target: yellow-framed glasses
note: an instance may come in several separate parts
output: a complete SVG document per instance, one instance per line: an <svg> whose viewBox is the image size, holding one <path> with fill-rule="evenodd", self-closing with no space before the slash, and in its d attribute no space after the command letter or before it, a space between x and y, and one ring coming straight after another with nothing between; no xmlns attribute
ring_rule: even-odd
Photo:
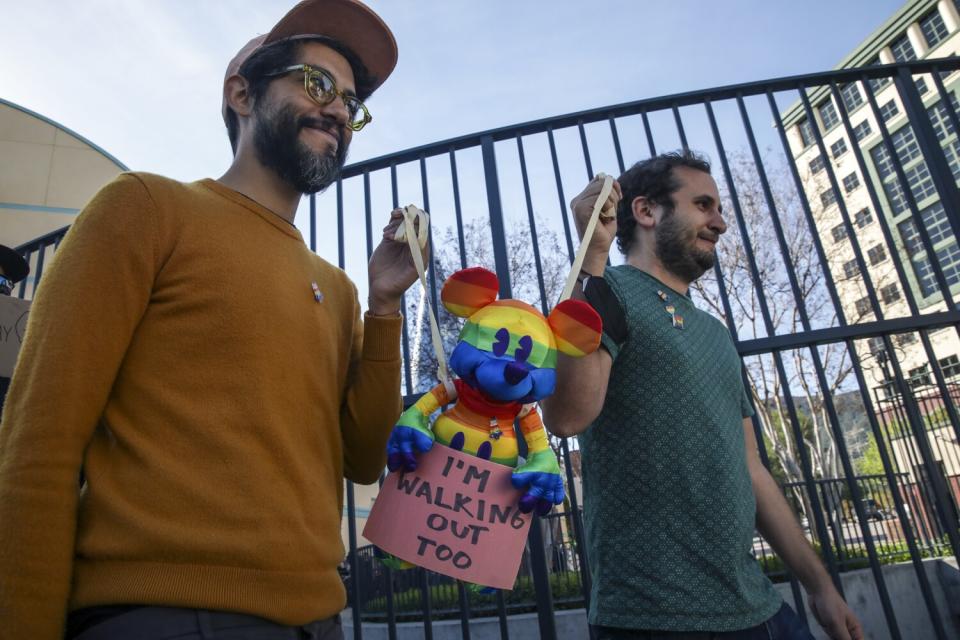
<svg viewBox="0 0 960 640"><path fill-rule="evenodd" d="M367 124L372 121L372 117L364 104L355 96L344 92L337 87L335 81L329 73L322 69L305 64L297 64L264 75L268 77L277 76L296 71L302 71L304 75L304 87L308 96L320 105L327 105L338 97L344 102L348 115L347 126L354 131L359 131Z"/></svg>

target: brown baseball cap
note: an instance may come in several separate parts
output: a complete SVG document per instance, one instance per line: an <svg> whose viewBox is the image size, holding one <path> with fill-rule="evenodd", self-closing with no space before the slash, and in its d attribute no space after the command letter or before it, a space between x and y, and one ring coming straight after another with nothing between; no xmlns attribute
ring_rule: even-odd
<svg viewBox="0 0 960 640"><path fill-rule="evenodd" d="M348 48L358 56L374 79L371 91L379 87L395 68L398 54L396 42L392 33L382 19L367 6L356 0L303 0L295 6L265 35L258 36L249 41L229 63L225 74L222 107L223 119L227 120L226 80L238 74L240 67L253 55L263 47L287 39L307 39L318 36L336 40Z"/></svg>

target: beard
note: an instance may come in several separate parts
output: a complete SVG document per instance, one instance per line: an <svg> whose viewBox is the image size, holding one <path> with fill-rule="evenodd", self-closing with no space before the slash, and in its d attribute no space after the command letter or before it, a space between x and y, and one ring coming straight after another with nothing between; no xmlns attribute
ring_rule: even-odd
<svg viewBox="0 0 960 640"><path fill-rule="evenodd" d="M298 117L292 105L271 109L269 105L261 103L255 106L257 117L254 127L254 148L258 158L263 165L276 172L279 177L303 194L314 194L325 189L337 180L346 159L348 146L344 141L344 129L331 118L318 119L306 116ZM339 143L336 151L316 152L298 138L300 131L307 127L326 130L336 137Z"/></svg>
<svg viewBox="0 0 960 640"><path fill-rule="evenodd" d="M714 266L716 258L715 251L703 251L696 246L697 234L692 228L684 227L673 211L666 211L657 228L655 243L655 251L658 258L667 270L687 282L693 282Z"/></svg>

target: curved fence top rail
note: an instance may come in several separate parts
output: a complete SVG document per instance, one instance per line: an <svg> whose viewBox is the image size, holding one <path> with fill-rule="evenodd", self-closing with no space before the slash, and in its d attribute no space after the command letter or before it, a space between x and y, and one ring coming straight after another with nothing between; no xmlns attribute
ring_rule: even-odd
<svg viewBox="0 0 960 640"><path fill-rule="evenodd" d="M821 91L826 92L831 82L850 82L864 79L890 78L901 68L908 68L913 74L960 69L960 56L912 62L834 70L723 86L627 102L506 126L431 143L358 162L345 167L342 173L343 179L359 176L366 172L388 168L391 166L477 146L484 137L499 141L561 128L650 112L701 104L705 102L813 87L822 87ZM803 108L796 104L788 112Z"/></svg>

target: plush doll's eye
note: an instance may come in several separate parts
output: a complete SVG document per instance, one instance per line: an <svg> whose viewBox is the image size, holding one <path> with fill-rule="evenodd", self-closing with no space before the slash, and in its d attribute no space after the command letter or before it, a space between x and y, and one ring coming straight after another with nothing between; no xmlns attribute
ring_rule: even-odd
<svg viewBox="0 0 960 640"><path fill-rule="evenodd" d="M509 345L510 339L509 331L505 328L500 328L495 335L496 339L492 346L493 352L495 356L499 357L504 355Z"/></svg>
<svg viewBox="0 0 960 640"><path fill-rule="evenodd" d="M532 337L524 335L519 340L519 346L515 352L515 359L519 362L526 362L530 355L532 350Z"/></svg>

